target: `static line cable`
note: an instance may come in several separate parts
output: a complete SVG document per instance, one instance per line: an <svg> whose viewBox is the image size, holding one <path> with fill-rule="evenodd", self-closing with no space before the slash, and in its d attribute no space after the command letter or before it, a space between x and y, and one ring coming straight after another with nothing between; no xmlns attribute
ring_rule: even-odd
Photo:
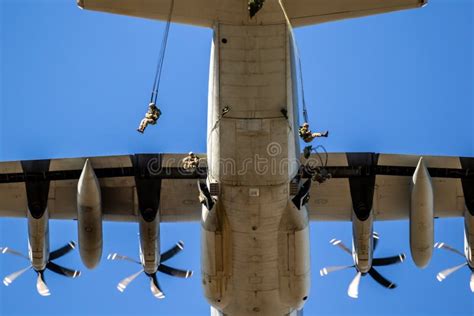
<svg viewBox="0 0 474 316"><path fill-rule="evenodd" d="M328 161L328 154L326 149L323 145L319 145L311 150L313 150L315 152L319 159L322 167L324 168L327 167ZM323 161L321 153L317 150L321 148L325 155L325 159L323 163Z"/></svg>
<svg viewBox="0 0 474 316"><path fill-rule="evenodd" d="M292 41L295 53L295 57L298 64L299 72L299 80L301 84L302 101L303 109L303 115L305 122L308 122L308 115L305 97L303 77L301 58L299 52L298 46L296 40L296 39L292 25L285 8L282 2L284 0L279 0L278 2L281 8L283 13L290 32L290 34Z"/></svg>
<svg viewBox="0 0 474 316"><path fill-rule="evenodd" d="M169 12L167 20L165 29L162 40L160 52L158 58L154 81L152 89L151 97L150 102L157 104L156 103L160 84L163 65L166 50L171 22L174 5L174 0L171 0Z"/></svg>

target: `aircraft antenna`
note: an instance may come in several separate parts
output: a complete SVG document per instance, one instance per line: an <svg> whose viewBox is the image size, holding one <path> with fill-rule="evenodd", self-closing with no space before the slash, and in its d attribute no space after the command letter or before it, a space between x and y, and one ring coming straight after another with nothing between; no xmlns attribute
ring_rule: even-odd
<svg viewBox="0 0 474 316"><path fill-rule="evenodd" d="M174 7L174 0L171 0L169 12L167 20L165 29L162 40L161 47L156 68L155 76L151 94L150 103L156 103L160 84L163 65L167 44L172 15Z"/></svg>

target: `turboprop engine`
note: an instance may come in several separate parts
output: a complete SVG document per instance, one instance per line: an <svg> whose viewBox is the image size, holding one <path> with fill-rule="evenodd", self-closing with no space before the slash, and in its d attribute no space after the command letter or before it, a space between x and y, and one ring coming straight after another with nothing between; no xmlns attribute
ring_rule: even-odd
<svg viewBox="0 0 474 316"><path fill-rule="evenodd" d="M158 282L157 273L161 272L175 277L188 278L192 276L193 272L189 270L182 270L174 268L164 264L164 263L172 258L184 249L184 244L181 240L168 250L160 254L159 222L160 224L159 212L148 208L145 213L140 216L139 222L140 240L139 247L140 259L138 260L116 253L109 254L107 260L125 260L136 264L141 265L141 269L137 272L122 280L118 283L117 288L120 292L124 292L128 285L137 278L140 274L144 273L150 280L150 289L154 297L160 299L165 298L165 295Z"/></svg>
<svg viewBox="0 0 474 316"><path fill-rule="evenodd" d="M30 265L5 277L3 280L4 285L8 286L13 283L16 279L27 271L33 269L37 274L37 282L36 287L39 294L43 296L48 296L51 294L44 280L44 274L45 270L49 270L66 277L74 278L80 275L80 271L69 269L54 263L52 261L65 255L75 248L75 243L71 241L64 246L50 253L49 250L49 218L48 205L49 181L43 179L40 175L49 170L49 160L32 161L22 162L23 171L32 177L25 182L26 189L28 210L27 214L28 228L28 256L21 253L8 247L0 247L0 253L14 255L25 259L29 261Z"/></svg>
<svg viewBox="0 0 474 316"><path fill-rule="evenodd" d="M388 280L379 273L374 267L391 265L403 262L405 258L405 254L382 258L373 258L373 253L377 247L379 238L378 234L373 232L373 224L374 220L373 209L373 200L376 176L372 172L359 177L350 177L349 180L353 211L351 215L352 221L352 231L353 235L352 242L353 247L352 251L343 244L341 240L333 239L329 242L333 245L338 247L352 257L353 261L353 265L345 266L333 266L324 268L320 270L320 275L324 276L336 271L352 268L356 269L356 274L349 286L347 293L352 298L358 298L358 290L361 278L368 274L377 282L385 288L392 289L396 287L394 283ZM349 166L365 166L368 170L377 165L378 155L370 155L354 153L347 156Z"/></svg>
<svg viewBox="0 0 474 316"><path fill-rule="evenodd" d="M320 270L320 275L325 276L333 272L353 268L356 270L356 274L348 288L347 294L352 298L358 298L360 281L363 276L369 275L378 283L385 288L392 289L396 288L396 284L383 277L374 267L391 265L403 262L406 256L402 253L394 256L381 258L372 258L372 254L377 248L379 238L378 234L374 232L367 243L374 247L367 252L370 253L370 266L363 265L364 270L360 270L354 248L354 246L352 252L341 240L333 239L329 242L334 246L336 246L353 257L354 265L342 266L334 266L326 267Z"/></svg>
<svg viewBox="0 0 474 316"><path fill-rule="evenodd" d="M44 279L44 273L46 269L66 277L73 278L80 276L80 270L74 270L58 265L52 261L65 255L74 249L76 244L72 241L64 246L46 255L44 262L44 268L39 268L35 263L39 258L34 258L31 250L31 246L29 246L30 250L28 256L21 253L8 247L0 248L0 254L11 254L25 259L29 261L30 265L5 277L3 280L4 285L7 286L11 285L16 279L27 271L33 269L37 274L37 282L36 286L38 293L42 296L47 296L51 295L50 291Z"/></svg>
<svg viewBox="0 0 474 316"><path fill-rule="evenodd" d="M358 271L365 274L370 270L372 266L373 252L375 249L374 244L376 239L378 241L378 235L373 233L373 214L371 211L368 218L363 221L358 219L353 211L352 219L352 223L353 239L352 238L353 249L352 254L354 263Z"/></svg>

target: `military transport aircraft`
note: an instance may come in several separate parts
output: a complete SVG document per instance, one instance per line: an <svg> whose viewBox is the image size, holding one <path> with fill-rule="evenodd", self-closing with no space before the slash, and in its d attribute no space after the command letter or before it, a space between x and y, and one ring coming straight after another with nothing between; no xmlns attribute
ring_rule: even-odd
<svg viewBox="0 0 474 316"><path fill-rule="evenodd" d="M211 58L209 88L207 154L195 170L183 170L182 159L186 154L139 154L127 156L93 157L5 162L0 163L0 217L27 217L29 249L27 256L7 247L0 248L0 252L25 257L37 273L37 289L42 296L51 294L42 276L46 269L72 278L80 273L51 262L76 248L72 242L50 253L48 219L73 219L78 221L78 247L84 266L95 268L102 258L102 221L138 222L140 234L139 260L113 253L107 259L136 262L150 279L150 290L156 298L163 298L165 294L158 281L157 272L187 279L192 272L171 267L165 262L184 249L180 242L164 253L160 253L160 222L201 221L201 278L205 295L211 306L211 315L298 315L302 311L310 291L309 221L346 221L352 223L352 250L336 239L330 242L352 256L353 265L348 267L329 267L321 270L321 276L345 268L355 268L355 276L348 289L350 297L357 297L361 278L368 274L381 285L392 289L393 283L383 277L374 267L402 262L406 258L403 254L382 258L373 258L379 236L373 230L374 221L409 220L411 257L418 267L428 266L434 249L434 218L463 217L465 224L465 248L461 253L444 244L435 245L463 256L468 267L474 270L474 158L421 156L369 153L318 153L302 158L298 133L297 54L289 24L278 1L267 0L262 8L253 18L249 17L246 0L199 1L195 0L175 0L172 22L208 27L214 30ZM293 27L425 6L425 0L291 0L283 2L289 21ZM168 17L170 0L82 0L77 3L84 9L162 20ZM5 277L4 284L10 284L28 269L24 269ZM139 274L135 274L120 282L119 289L123 291ZM443 279L455 270L441 272L438 278ZM474 292L474 271L470 279L470 287Z"/></svg>

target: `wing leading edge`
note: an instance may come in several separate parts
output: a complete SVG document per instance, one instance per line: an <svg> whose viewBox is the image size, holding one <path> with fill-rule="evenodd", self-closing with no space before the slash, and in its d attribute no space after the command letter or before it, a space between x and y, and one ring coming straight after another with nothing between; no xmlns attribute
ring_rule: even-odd
<svg viewBox="0 0 474 316"><path fill-rule="evenodd" d="M137 196L136 183L137 179L149 179L158 185L161 218L163 222L200 221L201 207L198 197L197 180L206 178L207 170L204 159L197 171L191 173L181 168L181 160L185 154L143 154L128 156L96 157L90 159L101 186L104 219L112 221L136 221L139 210L139 200ZM327 169L333 177L323 184L313 183L308 206L310 219L324 221L350 221L353 202L354 191L361 179L373 178L373 209L376 220L397 220L409 218L411 180L420 156L410 155L393 155L369 153L329 153ZM0 217L26 217L27 205L27 183L35 183L43 180L49 182L48 209L52 219L77 219L76 193L78 180L87 158L71 158L41 161L49 166L46 172L25 172L24 166L29 162L0 162ZM474 209L474 158L423 156L433 183L435 217L462 217L466 209ZM318 163L317 157L311 156L312 161Z"/></svg>

